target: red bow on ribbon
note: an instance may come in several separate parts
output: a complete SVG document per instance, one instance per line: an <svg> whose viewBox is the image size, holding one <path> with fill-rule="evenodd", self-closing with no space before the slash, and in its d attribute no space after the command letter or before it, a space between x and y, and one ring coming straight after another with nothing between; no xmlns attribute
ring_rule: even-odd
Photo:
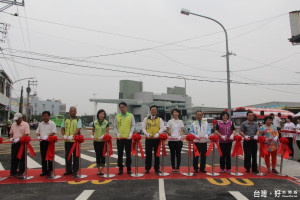
<svg viewBox="0 0 300 200"><path fill-rule="evenodd" d="M241 143L242 139L242 136L236 135L234 137L235 144L232 152L232 157L235 157L239 155L243 155L243 151Z"/></svg>
<svg viewBox="0 0 300 200"><path fill-rule="evenodd" d="M280 141L279 151L279 155L280 154L284 157L282 158L289 159L289 154L293 153L292 152L288 145L289 141L287 138L283 137L281 137L279 141ZM284 145L284 149L283 147Z"/></svg>
<svg viewBox="0 0 300 200"><path fill-rule="evenodd" d="M211 143L208 149L206 154L205 154L207 158L209 156L211 151L214 146L214 144L216 144L219 151L220 157L224 156L223 155L219 145L219 139L218 135L213 135L208 138L211 140Z"/></svg>
<svg viewBox="0 0 300 200"><path fill-rule="evenodd" d="M33 149L30 143L31 139L30 136L25 136L21 138L20 141L21 145L18 153L17 156L18 159L21 159L24 149L26 143L29 150L30 154L32 157L35 156L34 150Z"/></svg>
<svg viewBox="0 0 300 200"><path fill-rule="evenodd" d="M162 133L162 134L159 135L160 142L159 143L156 154L157 157L160 157L160 155L161 143L163 146L162 145L163 150L163 156L167 156L165 144L165 139L166 141L168 137L167 136L167 135Z"/></svg>
<svg viewBox="0 0 300 200"><path fill-rule="evenodd" d="M132 155L137 155L136 146L136 144L137 142L141 153L141 158L144 159L144 154L140 140L141 140L141 136L137 133L134 133L132 136L132 142L133 140L132 147Z"/></svg>
<svg viewBox="0 0 300 200"><path fill-rule="evenodd" d="M266 157L264 156L268 154L268 153L266 145L265 146L266 138L264 136L260 136L260 138L259 136L257 142L260 143L260 157Z"/></svg>
<svg viewBox="0 0 300 200"><path fill-rule="evenodd" d="M112 145L112 140L111 142L112 138L110 135L104 135L103 138L104 142L105 142L103 150L103 157L107 156L106 155L106 150L107 152L106 148L108 142L109 145L109 157L113 154Z"/></svg>
<svg viewBox="0 0 300 200"><path fill-rule="evenodd" d="M79 146L79 144L84 142L84 137L81 135L75 135L74 138L75 141L70 151L67 159L69 160L75 148L76 148L76 157L80 157Z"/></svg>
<svg viewBox="0 0 300 200"><path fill-rule="evenodd" d="M196 157L200 156L199 152L193 141L195 138L196 137L192 134L188 134L185 139L188 141L189 155L190 158L191 156L191 141L193 144L193 148L195 158Z"/></svg>
<svg viewBox="0 0 300 200"><path fill-rule="evenodd" d="M53 135L55 136L48 136L48 139L47 139L49 143L48 146L45 160L53 161L53 157L55 156L55 147L54 143L57 142L58 139L57 136Z"/></svg>
<svg viewBox="0 0 300 200"><path fill-rule="evenodd" d="M0 143L4 142L3 141L3 140L0 136Z"/></svg>

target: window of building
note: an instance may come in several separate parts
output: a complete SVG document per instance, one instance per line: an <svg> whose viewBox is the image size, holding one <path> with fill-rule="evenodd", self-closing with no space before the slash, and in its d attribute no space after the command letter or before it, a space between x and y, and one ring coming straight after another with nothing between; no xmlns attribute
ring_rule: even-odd
<svg viewBox="0 0 300 200"><path fill-rule="evenodd" d="M52 108L54 108L54 105L52 105Z"/></svg>
<svg viewBox="0 0 300 200"><path fill-rule="evenodd" d="M10 97L10 84L8 82L6 85L6 96L9 97Z"/></svg>
<svg viewBox="0 0 300 200"><path fill-rule="evenodd" d="M0 92L4 94L4 83L5 79L4 78L0 78Z"/></svg>

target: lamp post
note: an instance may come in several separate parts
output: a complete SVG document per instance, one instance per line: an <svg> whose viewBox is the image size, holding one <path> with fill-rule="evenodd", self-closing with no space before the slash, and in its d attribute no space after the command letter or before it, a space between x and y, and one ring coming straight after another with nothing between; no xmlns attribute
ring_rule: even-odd
<svg viewBox="0 0 300 200"><path fill-rule="evenodd" d="M228 48L228 39L227 32L223 25L221 23L214 19L209 17L205 16L190 12L190 10L184 9L182 9L181 12L182 14L189 15L193 15L205 18L215 22L221 26L225 33L226 43L226 55L227 73L227 87L228 105L228 110L230 120L231 118L231 97L230 82L230 78L229 61L229 56L230 54Z"/></svg>
<svg viewBox="0 0 300 200"><path fill-rule="evenodd" d="M186 78L182 76L178 76L178 78L184 79L185 87L185 91L184 95L185 99L185 108L187 112L187 103L186 99L187 95L186 88Z"/></svg>

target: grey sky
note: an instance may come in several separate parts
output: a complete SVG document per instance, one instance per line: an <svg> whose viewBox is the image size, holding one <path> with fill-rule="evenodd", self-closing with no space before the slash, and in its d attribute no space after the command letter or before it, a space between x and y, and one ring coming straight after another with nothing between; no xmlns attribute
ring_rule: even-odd
<svg viewBox="0 0 300 200"><path fill-rule="evenodd" d="M226 65L225 58L220 56L225 54L224 32L217 24L206 19L194 16L186 16L179 13L182 8L189 9L193 12L208 16L219 21L228 29L229 41L229 49L237 55L230 57L231 76L233 81L248 83L260 82L271 83L300 83L299 63L300 46L292 46L288 40L291 36L288 12L300 9L300 0L225 0L109 0L75 0L71 1L61 0L42 1L38 0L25 1L25 9L18 6L19 18L0 12L0 21L10 24L8 36L9 41L0 45L8 61L9 67L4 59L0 59L0 63L13 80L34 76L38 82L38 87L34 89L42 99L60 99L67 104L67 108L73 105L77 105L79 114L92 113L93 105L88 100L94 92L98 98L118 98L119 80L124 79L144 81L144 91L152 91L156 93L166 92L166 87L184 86L184 80L132 74L51 63L52 61L76 64L91 67L100 67L110 69L158 75L177 76L171 73L181 74L187 78L214 81L219 80L226 81ZM232 107L269 101L298 101L300 96L299 85L291 86L281 85L277 86L263 85L250 86L248 85L232 84ZM199 105L219 107L227 107L226 83L203 82L187 80L187 94L191 96L195 106ZM95 57L86 59L95 63L77 62L64 59L60 60L43 56L22 53L14 50L29 51L66 57L83 59L91 56L111 54L136 50L140 51L121 54ZM32 60L15 57L15 66L10 60L10 55L47 60L51 62ZM112 113L117 109L115 105L104 104L98 106ZM26 86L26 81L14 85L13 95L19 94L20 85ZM5 11L11 13L17 12L17 7L11 7ZM68 25L64 26L44 22L40 20ZM158 73L145 70L159 70L168 73ZM81 27L85 29L67 27L69 26ZM133 67L141 70L131 69L124 67ZM67 72L63 73L50 70L57 70ZM29 67L28 65L40 67Z"/></svg>

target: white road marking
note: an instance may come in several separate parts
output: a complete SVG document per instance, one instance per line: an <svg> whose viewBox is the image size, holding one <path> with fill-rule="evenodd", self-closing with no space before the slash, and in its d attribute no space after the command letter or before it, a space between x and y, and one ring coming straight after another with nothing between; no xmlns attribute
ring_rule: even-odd
<svg viewBox="0 0 300 200"><path fill-rule="evenodd" d="M0 161L0 170L5 170L2 164L1 163Z"/></svg>
<svg viewBox="0 0 300 200"><path fill-rule="evenodd" d="M237 191L228 191L229 193L237 199L240 200L248 200L248 198L244 196L244 195Z"/></svg>
<svg viewBox="0 0 300 200"><path fill-rule="evenodd" d="M32 157L27 156L27 166L29 169L36 168L41 168L42 166L31 158Z"/></svg>
<svg viewBox="0 0 300 200"><path fill-rule="evenodd" d="M54 157L55 161L55 162L59 163L61 165L65 165L65 159L59 156L55 155L55 159Z"/></svg>
<svg viewBox="0 0 300 200"><path fill-rule="evenodd" d="M87 160L92 162L96 162L96 158L94 157L89 156L81 153L80 155L82 159Z"/></svg>
<svg viewBox="0 0 300 200"><path fill-rule="evenodd" d="M93 194L95 190L85 190L75 199L78 200L86 200Z"/></svg>
<svg viewBox="0 0 300 200"><path fill-rule="evenodd" d="M166 200L165 192L164 183L164 179L159 179L159 200Z"/></svg>

